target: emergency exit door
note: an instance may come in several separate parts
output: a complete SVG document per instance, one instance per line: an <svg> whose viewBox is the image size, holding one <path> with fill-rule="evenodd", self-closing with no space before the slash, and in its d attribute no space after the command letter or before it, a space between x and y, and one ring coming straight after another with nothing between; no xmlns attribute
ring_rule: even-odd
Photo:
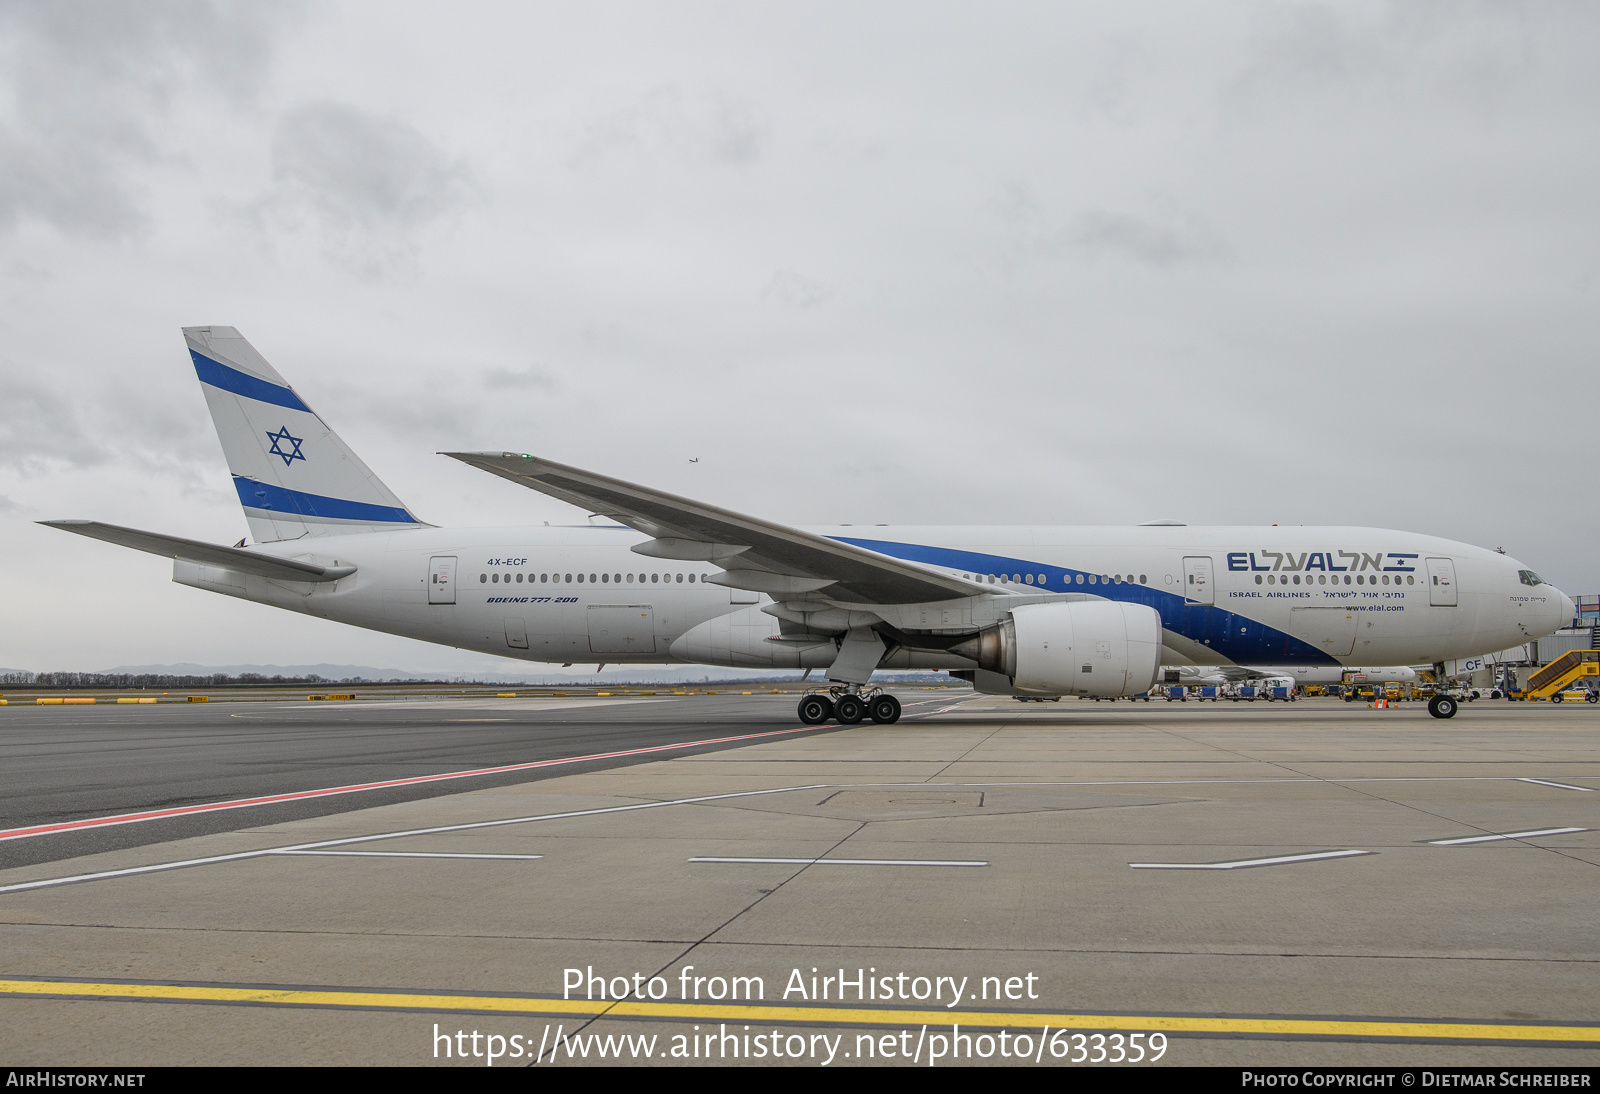
<svg viewBox="0 0 1600 1094"><path fill-rule="evenodd" d="M455 590L457 561L457 556L440 556L431 558L428 582L428 604L456 604Z"/></svg>
<svg viewBox="0 0 1600 1094"><path fill-rule="evenodd" d="M1184 558L1185 581L1184 594L1187 602L1193 604L1214 605L1213 573L1213 560L1208 556L1192 556Z"/></svg>

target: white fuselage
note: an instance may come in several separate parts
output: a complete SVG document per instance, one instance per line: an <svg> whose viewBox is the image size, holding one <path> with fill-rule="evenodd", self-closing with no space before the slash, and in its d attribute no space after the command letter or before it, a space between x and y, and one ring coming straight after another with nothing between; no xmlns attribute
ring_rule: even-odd
<svg viewBox="0 0 1600 1094"><path fill-rule="evenodd" d="M875 616L905 634L955 635L988 626L1015 605L1074 594L1147 604L1161 614L1165 664L1368 665L1431 663L1501 649L1553 632L1570 616L1570 600L1549 584L1528 584L1521 564L1498 553L1429 536L1362 528L1196 527L839 527L807 530L983 583L996 594L920 605L836 605ZM784 637L769 597L705 582L722 568L714 563L665 561L629 551L649 537L620 525L459 529L422 527L262 544L253 549L280 557L357 566L352 576L319 584L274 580L178 561L173 578L181 583L379 631L503 656L543 662L694 663L773 667L826 667L838 653L834 643ZM972 663L951 653L899 648L881 666L887 668L960 668Z"/></svg>

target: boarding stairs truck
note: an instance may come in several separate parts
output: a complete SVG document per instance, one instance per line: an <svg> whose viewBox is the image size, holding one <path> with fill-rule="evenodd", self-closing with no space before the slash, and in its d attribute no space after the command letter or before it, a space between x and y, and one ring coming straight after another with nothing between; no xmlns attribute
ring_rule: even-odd
<svg viewBox="0 0 1600 1094"><path fill-rule="evenodd" d="M1513 697L1528 700L1549 700L1553 702L1562 702L1568 689L1579 688L1587 693L1582 697L1591 702L1600 701L1600 691L1596 691L1596 684L1600 682L1600 650L1572 650L1537 671L1529 678L1525 689L1512 693ZM1594 678L1594 683L1579 683Z"/></svg>

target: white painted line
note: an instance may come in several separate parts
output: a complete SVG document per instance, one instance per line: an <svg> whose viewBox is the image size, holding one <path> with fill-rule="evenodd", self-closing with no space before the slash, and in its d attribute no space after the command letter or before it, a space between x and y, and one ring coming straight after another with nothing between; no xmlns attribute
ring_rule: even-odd
<svg viewBox="0 0 1600 1094"><path fill-rule="evenodd" d="M354 857L455 859L532 860L542 859L542 855L497 854L493 853L441 853L417 852L350 851L328 850L282 850L270 854L285 856L331 856Z"/></svg>
<svg viewBox="0 0 1600 1094"><path fill-rule="evenodd" d="M962 860L902 860L803 858L719 857L704 856L688 859L692 863L778 864L793 865L831 865L985 867L990 864L986 861Z"/></svg>
<svg viewBox="0 0 1600 1094"><path fill-rule="evenodd" d="M319 849L412 836L420 836L550 820L567 819L790 792L828 788L827 783L703 796L626 805L399 831L254 850L84 874L42 879L0 887L0 894L147 874L185 868L251 859L270 855Z"/></svg>
<svg viewBox="0 0 1600 1094"><path fill-rule="evenodd" d="M1569 785L1552 781L1528 777L1518 778L1519 781L1562 789L1573 790L1587 792L1594 792L1594 788Z"/></svg>
<svg viewBox="0 0 1600 1094"><path fill-rule="evenodd" d="M1492 834L1468 837L1426 841L1429 845L1445 846L1477 843L1583 832L1590 829L1579 827L1564 827L1499 834Z"/></svg>
<svg viewBox="0 0 1600 1094"><path fill-rule="evenodd" d="M1131 863L1129 867L1137 869L1209 870L1226 870L1371 855L1375 852L1360 850L1341 850L1304 854L1215 863Z"/></svg>

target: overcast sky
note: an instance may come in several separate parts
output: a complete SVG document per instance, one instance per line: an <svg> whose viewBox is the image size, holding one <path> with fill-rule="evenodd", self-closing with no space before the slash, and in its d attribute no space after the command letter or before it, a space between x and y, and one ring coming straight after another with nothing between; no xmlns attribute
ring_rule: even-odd
<svg viewBox="0 0 1600 1094"><path fill-rule="evenodd" d="M247 531L178 327L236 325L423 520L450 525L583 520L575 510L433 454L440 449L520 449L793 523L1301 523L1394 526L1506 549L1570 593L1600 591L1592 468L1600 437L1593 399L1600 328L1600 7L1592 3L724 4L77 3L6 0L0 10L0 543L8 578L0 666L40 670L170 662L348 663L457 671L497 662L172 586L168 562L35 526L35 520L78 516L228 543Z"/></svg>

